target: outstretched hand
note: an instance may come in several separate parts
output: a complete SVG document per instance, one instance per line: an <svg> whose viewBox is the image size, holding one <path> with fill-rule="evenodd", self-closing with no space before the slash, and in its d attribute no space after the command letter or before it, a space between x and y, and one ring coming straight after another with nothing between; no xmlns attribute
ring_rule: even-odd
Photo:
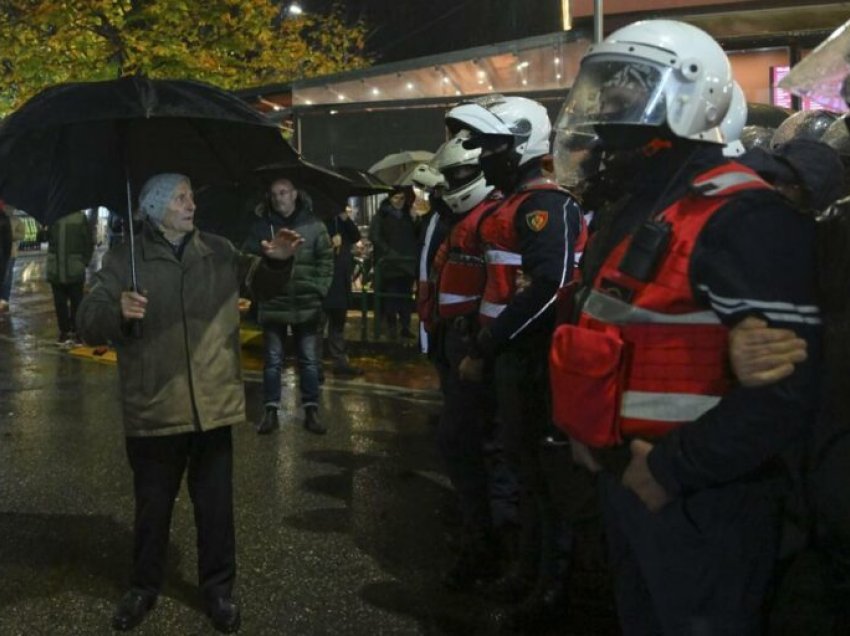
<svg viewBox="0 0 850 636"><path fill-rule="evenodd" d="M304 238L299 234L293 230L284 228L278 231L272 241L261 241L261 247L263 252L266 257L277 260L285 260L291 258L298 250L304 242Z"/></svg>
<svg viewBox="0 0 850 636"><path fill-rule="evenodd" d="M730 331L729 342L729 352L731 365L734 373L741 385L748 387L764 386L780 380L790 375L794 370L795 365L807 359L807 346L805 341L790 330L784 329L770 328L765 321L751 316L743 320Z"/></svg>

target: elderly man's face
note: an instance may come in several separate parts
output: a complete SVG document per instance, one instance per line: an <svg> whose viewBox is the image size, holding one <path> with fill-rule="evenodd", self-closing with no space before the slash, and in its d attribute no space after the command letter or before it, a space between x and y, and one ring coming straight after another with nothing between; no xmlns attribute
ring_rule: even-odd
<svg viewBox="0 0 850 636"><path fill-rule="evenodd" d="M286 217L293 213L296 205L297 191L291 182L285 179L274 181L270 188L270 194L271 204L274 211Z"/></svg>
<svg viewBox="0 0 850 636"><path fill-rule="evenodd" d="M182 181L176 186L165 212L162 222L163 229L178 233L186 233L191 232L194 228L194 215L196 208L193 198L193 193L189 183Z"/></svg>

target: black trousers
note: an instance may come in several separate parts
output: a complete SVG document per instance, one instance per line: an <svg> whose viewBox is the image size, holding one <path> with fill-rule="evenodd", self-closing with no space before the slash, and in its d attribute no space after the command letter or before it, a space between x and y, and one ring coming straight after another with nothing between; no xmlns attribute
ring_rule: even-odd
<svg viewBox="0 0 850 636"><path fill-rule="evenodd" d="M188 489L193 504L197 538L199 584L205 599L231 596L236 572L234 523L232 497L232 439L230 426L207 431L157 437L126 437L126 448L134 479L135 510L133 566L131 581L132 588L154 594L158 593L164 580L166 555L173 505L188 465Z"/></svg>
<svg viewBox="0 0 850 636"><path fill-rule="evenodd" d="M636 495L621 484L619 478L605 473L599 480L619 618L624 636L748 636L762 633L762 607L777 555L778 515L782 487L779 481L740 483L734 482L677 498L657 513L650 512Z"/></svg>
<svg viewBox="0 0 850 636"><path fill-rule="evenodd" d="M54 306L60 335L67 334L76 330L75 323L77 310L82 300L84 293L84 282L77 283L57 284L51 284L53 294Z"/></svg>
<svg viewBox="0 0 850 636"><path fill-rule="evenodd" d="M345 367L350 364L346 349L346 343L344 334L347 317L347 308L324 308L322 312L319 329L319 337L317 342L320 352L318 357L321 363L323 356L322 351L325 339L324 335L327 326L327 348L335 368Z"/></svg>

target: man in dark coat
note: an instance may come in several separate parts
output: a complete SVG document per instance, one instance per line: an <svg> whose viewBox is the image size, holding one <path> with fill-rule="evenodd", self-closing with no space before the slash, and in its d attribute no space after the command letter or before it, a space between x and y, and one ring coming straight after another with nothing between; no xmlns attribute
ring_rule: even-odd
<svg viewBox="0 0 850 636"><path fill-rule="evenodd" d="M231 597L237 572L232 489L232 425L245 421L244 387L241 376L238 301L240 286L249 287L258 298L278 294L290 276L292 256L302 242L296 233L285 229L262 243L263 258L240 253L225 238L198 231L194 226L195 203L188 177L167 173L154 176L141 188L139 203L146 220L135 240L136 265L141 292L127 291L130 244L121 243L107 253L91 290L80 306L77 324L81 336L91 345L111 343L117 350L127 456L132 469L135 504L133 564L129 590L116 607L111 626L122 632L136 627L155 604L164 578L171 515L185 472L195 514L198 554L198 575L205 608L216 630L228 634L240 629L240 609ZM141 333L134 336L131 323L143 319Z"/></svg>
<svg viewBox="0 0 850 636"><path fill-rule="evenodd" d="M347 354L344 333L348 308L350 300L353 265L352 247L360 240L361 236L359 229L350 216L352 209L347 205L341 213L325 222L333 250L334 258L334 266L332 282L323 303L323 314L320 332L320 341L326 325L328 330L327 337L329 353L333 361L332 371L335 375L348 376L357 376L362 374L362 370L351 365Z"/></svg>
<svg viewBox="0 0 850 636"><path fill-rule="evenodd" d="M416 259L419 252L417 222L412 215L406 192L403 188L396 188L389 197L381 205L372 220L369 230L369 238L374 247L375 268L376 276L380 276L380 288L375 291L381 294L381 317L385 320L390 337L415 338L410 328L413 304L412 288L415 277Z"/></svg>

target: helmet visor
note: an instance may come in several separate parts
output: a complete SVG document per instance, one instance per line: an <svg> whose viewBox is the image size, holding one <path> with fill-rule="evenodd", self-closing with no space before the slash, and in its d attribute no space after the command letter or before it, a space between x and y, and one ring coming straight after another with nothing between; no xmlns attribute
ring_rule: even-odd
<svg viewBox="0 0 850 636"><path fill-rule="evenodd" d="M447 167L442 170L443 175L448 185L448 190L454 191L465 186L472 181L480 177L481 173L480 165L459 165Z"/></svg>
<svg viewBox="0 0 850 636"><path fill-rule="evenodd" d="M611 124L629 124L659 126L666 121L666 111L665 88L672 76L673 68L646 61L627 61L599 56L599 59L592 58L583 62L579 75L560 114L556 127L559 130L581 131L590 132L591 126Z"/></svg>
<svg viewBox="0 0 850 636"><path fill-rule="evenodd" d="M584 181L592 177L600 170L601 150L599 139L595 134L559 130L556 134L554 145L554 169L558 183L566 188L573 189L578 187Z"/></svg>

